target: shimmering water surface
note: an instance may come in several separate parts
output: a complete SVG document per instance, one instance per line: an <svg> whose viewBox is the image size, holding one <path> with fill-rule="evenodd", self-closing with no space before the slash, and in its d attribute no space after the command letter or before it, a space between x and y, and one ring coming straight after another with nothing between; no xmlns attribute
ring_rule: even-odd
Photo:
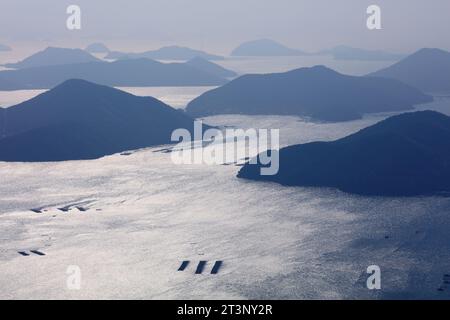
<svg viewBox="0 0 450 320"><path fill-rule="evenodd" d="M285 187L275 184L246 181L235 178L240 167L235 165L174 165L170 156L158 147L104 157L96 160L49 163L0 163L0 298L74 298L136 298L140 299L195 298L332 299L349 298L450 298L450 289L443 282L443 275L450 273L450 199L434 197L398 198L363 197L350 195L332 189ZM281 146L320 140L332 140L348 135L385 118L388 114L366 116L360 120L341 123L312 123L296 117L223 115L205 118L205 122L212 125L242 128L280 128ZM211 88L121 88L137 95L152 95L177 108L183 108L192 98ZM367 266L377 264L382 269L382 291L370 291L365 286ZM6 107L28 99L42 91L0 92L0 105ZM225 60L224 65L240 72L254 72L265 62L243 60ZM225 261L218 275L194 275L195 264L206 259L208 272L216 260ZM82 279L80 291L67 288L68 266L80 267ZM450 115L450 97L440 96L433 103L417 108L438 110ZM279 64L272 64L262 71L281 71L309 63L283 59ZM359 65L346 66L348 73L362 74L380 66L373 64ZM46 255L21 256L18 251L38 250ZM182 272L176 271L183 260L190 260L192 265Z"/></svg>
<svg viewBox="0 0 450 320"><path fill-rule="evenodd" d="M150 148L127 155L115 155L96 160L53 163L0 163L0 230L0 298L327 298L450 298L448 291L438 291L444 274L450 272L449 199L436 197L395 198L358 197L327 189L284 187L275 184L244 181L235 177L239 167L232 165L176 165L171 162L170 153L159 152L160 148ZM309 123L295 117L254 117L229 115L205 118L206 123L239 127L280 128L282 145L319 140L336 139L383 119L386 115L373 115L357 121L334 124ZM183 260L191 260L194 265L201 260L210 261L206 269L211 268L213 261L223 260L224 264L218 275L194 275L193 265L183 272L176 271ZM365 286L366 268L374 263L382 268L382 291L369 291ZM71 265L78 265L82 272L82 290L67 290L67 268ZM45 256L20 256L17 251L34 249L44 252ZM449 112L449 101L444 99L424 108L438 107ZM31 212L38 207L43 213ZM72 209L66 212L60 209L67 207Z"/></svg>

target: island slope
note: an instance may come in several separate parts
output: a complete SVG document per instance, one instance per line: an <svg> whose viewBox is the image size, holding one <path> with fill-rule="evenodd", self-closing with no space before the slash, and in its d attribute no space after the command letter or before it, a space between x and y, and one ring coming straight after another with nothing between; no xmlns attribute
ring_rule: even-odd
<svg viewBox="0 0 450 320"><path fill-rule="evenodd" d="M185 128L193 132L193 120L180 111L174 109L151 97L137 97L119 90L95 84L82 80L69 80L51 90L18 105L5 109L0 109L0 161L19 161L23 162L92 159L119 152L151 146L171 143L171 132L178 128Z"/></svg>
<svg viewBox="0 0 450 320"><path fill-rule="evenodd" d="M425 92L440 93L450 93L450 52L439 49L426 48L420 50L391 66L376 72L369 74L369 76L390 78L398 80L415 87Z"/></svg>
<svg viewBox="0 0 450 320"><path fill-rule="evenodd" d="M269 176L260 176L260 165L247 164L238 172L238 177L247 179L276 182L288 186L323 187L337 188L345 192L363 195L392 196L410 196L436 194L448 194L450 190L450 117L433 111L422 111L394 116L342 139L331 142L316 142L286 147L280 150L280 169L277 175Z"/></svg>
<svg viewBox="0 0 450 320"><path fill-rule="evenodd" d="M303 68L284 73L259 75L246 75L238 78L221 87L209 91L200 96L189 103L186 110L192 117L200 117L221 114L278 115L296 115L322 121L343 121L357 119L366 113L409 110L413 105L432 101L433 97L423 94L419 90L392 79L350 76L341 74L322 66L318 66L310 68Z"/></svg>
<svg viewBox="0 0 450 320"><path fill-rule="evenodd" d="M186 64L203 71L215 76L223 78L233 78L237 76L237 75L238 74L233 71L227 69L217 64L211 62L203 58L199 57L196 57L186 62Z"/></svg>

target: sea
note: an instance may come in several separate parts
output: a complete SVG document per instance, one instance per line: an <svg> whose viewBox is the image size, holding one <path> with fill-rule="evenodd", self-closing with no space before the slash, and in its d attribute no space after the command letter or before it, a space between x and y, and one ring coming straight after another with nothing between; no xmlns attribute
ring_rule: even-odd
<svg viewBox="0 0 450 320"><path fill-rule="evenodd" d="M366 197L347 194L334 189L290 187L238 179L236 175L240 168L239 164L174 164L168 146L143 149L104 157L96 160L47 163L0 163L0 299L283 299L449 299L450 249L450 199L439 197ZM281 146L314 141L329 141L343 137L384 119L393 114L372 114L359 120L337 123L312 122L298 117L226 115L203 118L204 122L211 125L244 128L280 129ZM248 59L225 60L222 64L241 73L254 72L279 72L316 63L308 58L298 59ZM137 95L153 96L177 108L183 109L189 101L211 88L167 88L119 88ZM380 63L337 62L317 61L344 73L363 74L381 68ZM31 98L42 92L38 90L0 92L0 105L7 107ZM417 106L418 110L433 109L450 115L450 97L441 94L430 104ZM373 265L381 269L381 290L370 290L366 284ZM210 274L216 261L223 261L218 274ZM200 261L206 261L204 272L196 275L196 268ZM184 261L190 261L184 271L177 271Z"/></svg>

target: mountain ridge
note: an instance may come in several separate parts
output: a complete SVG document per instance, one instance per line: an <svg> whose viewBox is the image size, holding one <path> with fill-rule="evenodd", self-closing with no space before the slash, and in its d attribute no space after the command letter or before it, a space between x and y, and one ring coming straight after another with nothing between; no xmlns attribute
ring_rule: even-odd
<svg viewBox="0 0 450 320"><path fill-rule="evenodd" d="M76 64L45 66L15 70L10 70L0 71L0 90L39 89L46 89L51 88L66 80L73 79L83 79L88 81L111 86L134 86L138 87L147 86L214 86L221 85L227 82L228 80L184 63L165 63L143 58L138 59L122 60L111 62L100 61ZM3 81L6 87L1 87Z"/></svg>
<svg viewBox="0 0 450 320"><path fill-rule="evenodd" d="M8 68L20 69L36 67L59 65L74 64L92 62L97 62L102 61L89 53L83 50L79 49L52 47L48 47L43 50L33 54L22 60L18 62L14 63L7 63L3 65Z"/></svg>
<svg viewBox="0 0 450 320"><path fill-rule="evenodd" d="M198 97L189 103L186 110L192 117L200 117L221 114L276 115L295 115L322 121L344 121L358 119L366 113L409 110L416 104L432 101L432 97L424 94L419 90L392 79L349 76L337 72L324 66L316 66L309 68L301 68L282 73L245 75L233 80L221 87L209 91Z"/></svg>
<svg viewBox="0 0 450 320"><path fill-rule="evenodd" d="M422 48L398 62L388 67L367 75L371 77L384 77L398 80L415 87L425 92L446 93L450 92L450 52L436 48Z"/></svg>
<svg viewBox="0 0 450 320"><path fill-rule="evenodd" d="M186 61L192 59L196 57L200 57L207 60L224 60L224 57L217 55L207 53L203 51L180 46L172 45L174 46L168 46L153 50L137 53L131 53L116 51L112 51L104 58L109 59L126 59L145 58L159 60L171 60Z"/></svg>

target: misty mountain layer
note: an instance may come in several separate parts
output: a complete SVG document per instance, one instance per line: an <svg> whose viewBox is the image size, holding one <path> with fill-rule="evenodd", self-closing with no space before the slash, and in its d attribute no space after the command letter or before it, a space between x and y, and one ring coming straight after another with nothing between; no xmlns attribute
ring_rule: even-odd
<svg viewBox="0 0 450 320"><path fill-rule="evenodd" d="M92 62L97 62L102 61L89 53L80 49L61 48L53 47L49 47L44 50L36 53L28 57L21 61L14 63L8 63L4 65L5 67L17 69L37 67L46 66L57 65L74 64Z"/></svg>
<svg viewBox="0 0 450 320"><path fill-rule="evenodd" d="M186 63L162 63L152 60L141 58L143 59L122 60L111 62L95 62L46 66L14 70L0 71L0 90L37 89L46 89L54 87L64 81L71 79L81 79L109 86L132 86L136 87L147 86L214 86L221 85L227 82L225 78L217 76L201 69L198 65L194 67Z"/></svg>
<svg viewBox="0 0 450 320"><path fill-rule="evenodd" d="M236 48L231 52L231 56L255 56L263 57L288 56L301 56L306 54L305 52L287 47L275 41L268 39L261 39L243 43Z"/></svg>
<svg viewBox="0 0 450 320"><path fill-rule="evenodd" d="M167 46L159 49L138 53L131 53L115 51L110 52L105 58L108 59L128 59L145 58L159 60L167 60L186 61L198 57L208 60L221 60L225 59L221 56L216 55L207 53L203 51L193 49L185 47L175 46Z"/></svg>

